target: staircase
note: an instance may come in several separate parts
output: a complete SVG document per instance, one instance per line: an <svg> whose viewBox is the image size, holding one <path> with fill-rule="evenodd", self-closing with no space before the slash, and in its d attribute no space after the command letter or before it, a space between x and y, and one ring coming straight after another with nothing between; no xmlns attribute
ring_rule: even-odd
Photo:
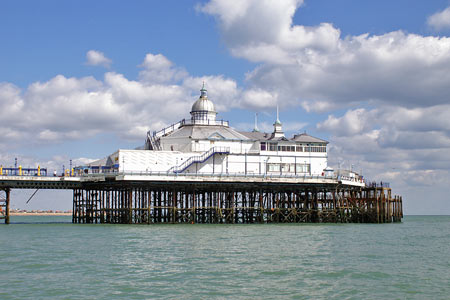
<svg viewBox="0 0 450 300"><path fill-rule="evenodd" d="M193 156L189 158L181 164L177 166L175 166L168 170L169 173L181 173L183 172L193 164L196 163L203 163L216 154L229 154L230 152L230 148L228 147L212 147L212 148L198 156Z"/></svg>
<svg viewBox="0 0 450 300"><path fill-rule="evenodd" d="M171 133L185 124L185 120L184 119L163 129L157 132L155 130L152 134L149 130L147 133L146 149L151 150L158 150L158 151L162 150L161 148L160 141L160 137L167 135Z"/></svg>
<svg viewBox="0 0 450 300"><path fill-rule="evenodd" d="M146 149L149 150L158 150L158 151L162 150L160 144L160 139L156 137L155 133L151 134L150 131L147 134Z"/></svg>

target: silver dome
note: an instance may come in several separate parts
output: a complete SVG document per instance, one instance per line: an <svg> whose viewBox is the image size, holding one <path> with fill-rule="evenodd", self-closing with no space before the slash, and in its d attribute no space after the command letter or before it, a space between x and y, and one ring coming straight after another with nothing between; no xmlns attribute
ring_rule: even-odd
<svg viewBox="0 0 450 300"><path fill-rule="evenodd" d="M214 105L207 97L203 98L204 97L200 97L192 106L191 112L198 112L202 111L211 112L216 112L214 106Z"/></svg>
<svg viewBox="0 0 450 300"><path fill-rule="evenodd" d="M205 85L203 81L203 85L201 90L201 94L199 98L193 105L191 111L191 113L196 112L212 112L216 113L214 106L214 104L208 99L207 94L207 90L205 89Z"/></svg>
<svg viewBox="0 0 450 300"><path fill-rule="evenodd" d="M192 105L191 114L191 120L198 124L202 123L209 124L213 121L215 122L215 120L217 113L215 110L214 105L207 97L207 92L203 82L203 86L201 90L201 94L198 100Z"/></svg>

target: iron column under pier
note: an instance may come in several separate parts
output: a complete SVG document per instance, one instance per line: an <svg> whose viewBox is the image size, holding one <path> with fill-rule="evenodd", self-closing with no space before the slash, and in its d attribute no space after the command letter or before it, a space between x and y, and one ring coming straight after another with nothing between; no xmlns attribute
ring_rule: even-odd
<svg viewBox="0 0 450 300"><path fill-rule="evenodd" d="M9 224L10 222L10 188L2 188L4 189L0 189L0 219L4 219L5 224Z"/></svg>
<svg viewBox="0 0 450 300"><path fill-rule="evenodd" d="M73 223L107 223L130 224L187 223L228 223L379 223L400 222L402 218L402 198L398 196L392 197L390 188L382 187L355 187L336 184L293 184L245 183L151 182L101 182L99 183L87 183L73 191Z"/></svg>

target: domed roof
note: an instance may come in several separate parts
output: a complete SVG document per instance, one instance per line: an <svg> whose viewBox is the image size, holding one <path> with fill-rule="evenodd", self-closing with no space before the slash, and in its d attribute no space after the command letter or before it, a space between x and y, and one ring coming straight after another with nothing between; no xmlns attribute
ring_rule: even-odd
<svg viewBox="0 0 450 300"><path fill-rule="evenodd" d="M199 98L192 106L191 112L205 111L210 112L215 112L214 104L207 98Z"/></svg>
<svg viewBox="0 0 450 300"><path fill-rule="evenodd" d="M212 112L216 113L214 105L208 98L207 95L207 91L203 85L202 89L200 90L201 94L199 98L192 106L191 113L194 112L201 112L199 111L206 112Z"/></svg>

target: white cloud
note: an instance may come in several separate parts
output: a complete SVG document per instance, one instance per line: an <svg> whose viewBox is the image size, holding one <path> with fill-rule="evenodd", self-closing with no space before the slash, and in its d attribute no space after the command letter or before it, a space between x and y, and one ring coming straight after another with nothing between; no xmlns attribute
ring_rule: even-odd
<svg viewBox="0 0 450 300"><path fill-rule="evenodd" d="M278 96L276 92L272 93L262 89L250 89L244 92L242 96L242 106L245 107L260 109L273 108L277 106L278 100Z"/></svg>
<svg viewBox="0 0 450 300"><path fill-rule="evenodd" d="M365 109L360 108L360 109L351 110L347 111L343 117L337 118L333 115L329 115L327 120L317 125L318 129L323 130L337 134L341 136L349 136L362 133L372 124L374 123L374 118L378 111L374 110L369 112Z"/></svg>
<svg viewBox="0 0 450 300"><path fill-rule="evenodd" d="M231 9L227 0L212 0L199 8L201 11L216 17L224 40L233 55L261 64L246 76L249 89L264 90L271 94L277 92L278 100L286 106L302 106L305 110L321 112L357 104L362 101L374 104L385 103L416 107L447 103L450 90L450 37L428 37L397 31L379 35L341 36L341 31L327 22L311 27L293 24L293 15L303 2L293 0L273 1L261 1L251 0L239 2L236 7Z"/></svg>
<svg viewBox="0 0 450 300"><path fill-rule="evenodd" d="M428 17L427 21L428 25L432 27L437 30L448 29L450 28L450 7L447 7L447 8Z"/></svg>
<svg viewBox="0 0 450 300"><path fill-rule="evenodd" d="M104 55L104 53L96 50L89 50L86 55L86 64L96 66L102 66L108 68L109 68L112 62L111 60Z"/></svg>
<svg viewBox="0 0 450 300"><path fill-rule="evenodd" d="M334 112L316 126L319 130L331 132L329 164L348 168L352 165L371 179L391 181L396 192L415 199L416 203L424 203L418 197L426 185L430 195L436 194L436 190L445 189L450 181L450 140L449 119L450 71L450 37L424 36L397 31L376 35L342 36L340 30L325 22L312 27L293 24L293 15L303 2L294 0L268 1L246 0L233 7L228 0L211 0L198 10L216 17L224 41L232 55L257 63L257 67L246 75L247 87L243 103L245 107L266 107L278 102L286 109L300 106L308 112ZM449 9L429 18L429 24L437 29L449 28ZM445 203L429 199L442 207ZM341 114L341 109L348 110Z"/></svg>
<svg viewBox="0 0 450 300"><path fill-rule="evenodd" d="M176 82L183 79L188 76L187 72L182 69L176 68L171 61L161 54L157 54L155 55L150 53L146 55L143 63L139 66L144 69L139 73L139 79L144 82L149 83L159 83Z"/></svg>
<svg viewBox="0 0 450 300"><path fill-rule="evenodd" d="M235 81L220 75L212 76L194 77L176 67L167 58L160 54L148 54L141 65L142 69L138 80L127 79L124 75L113 72L107 72L102 81L92 77L68 78L62 75L58 75L45 82L36 82L23 90L9 83L0 83L0 134L8 139L0 140L0 150L8 147L11 152L16 148L41 144L52 144L66 141L92 137L100 133L110 133L124 139L142 143L148 130L158 130L189 115L191 106L198 96L203 80L211 91L210 96L220 112L241 105L236 99L239 92Z"/></svg>
<svg viewBox="0 0 450 300"><path fill-rule="evenodd" d="M386 107L369 110L365 109L350 110L340 117L329 116L327 120L318 124L318 128L325 130L333 134L330 140L330 163L336 166L340 164L348 168L350 164L356 165L357 170L363 169L365 174L370 178L393 181L397 185L405 188L415 182L414 185L442 184L450 181L450 125L448 117L450 113L450 104L430 107L409 109L401 107Z"/></svg>

